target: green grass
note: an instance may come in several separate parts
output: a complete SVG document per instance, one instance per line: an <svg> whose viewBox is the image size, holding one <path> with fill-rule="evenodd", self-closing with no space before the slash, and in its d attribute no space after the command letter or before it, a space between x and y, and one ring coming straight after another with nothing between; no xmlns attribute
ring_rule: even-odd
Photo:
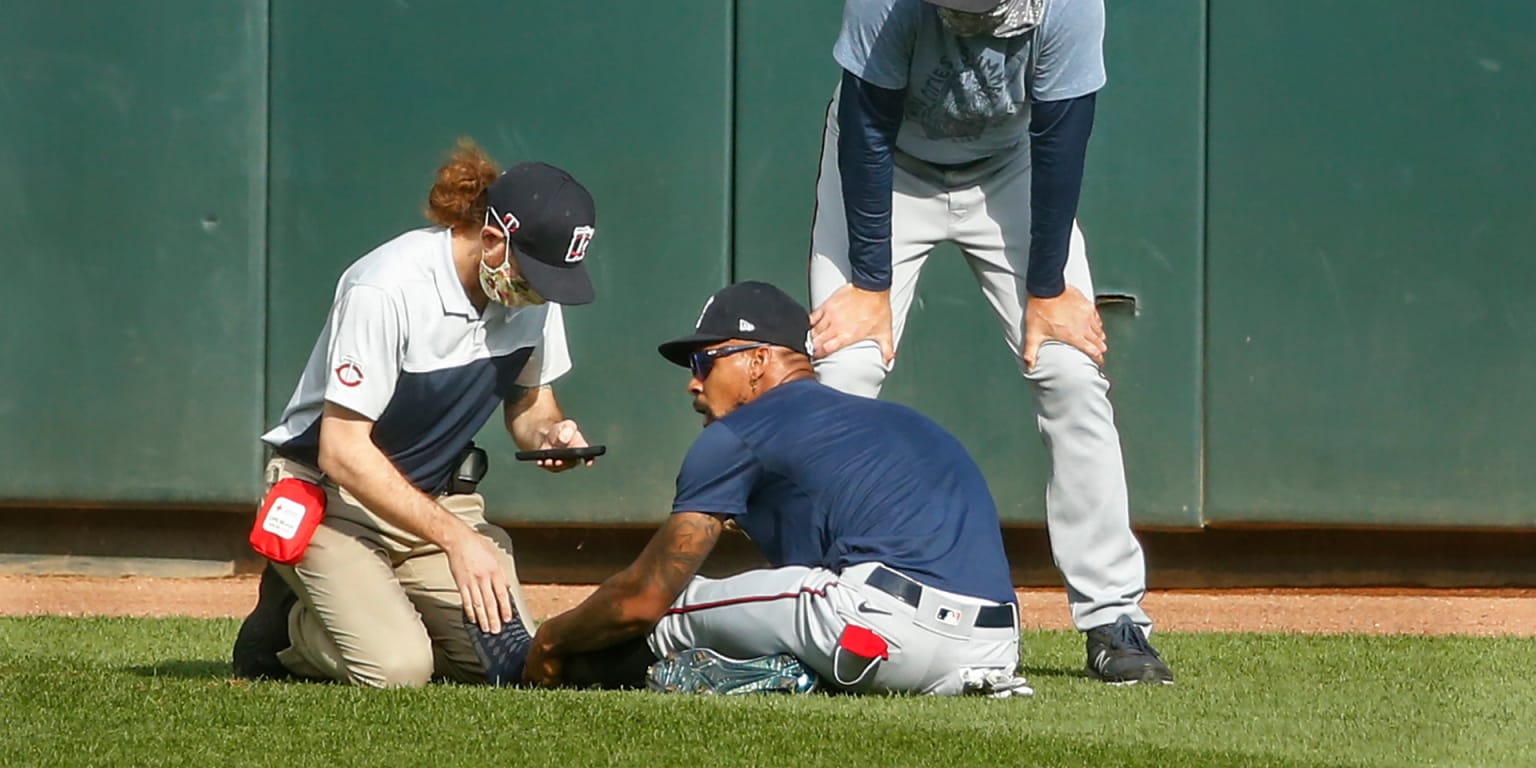
<svg viewBox="0 0 1536 768"><path fill-rule="evenodd" d="M1029 633L1026 638L1026 671L1038 693L1024 700L811 697L718 699L629 693L516 691L445 685L410 691L367 691L331 685L233 682L227 678L227 651L236 630L235 621L24 618L0 620L0 766L64 765L313 766L691 766L1015 766L1536 766L1536 640L1508 639L1159 634L1156 641L1180 677L1176 687L1115 689L1082 677L1082 640L1072 633Z"/></svg>

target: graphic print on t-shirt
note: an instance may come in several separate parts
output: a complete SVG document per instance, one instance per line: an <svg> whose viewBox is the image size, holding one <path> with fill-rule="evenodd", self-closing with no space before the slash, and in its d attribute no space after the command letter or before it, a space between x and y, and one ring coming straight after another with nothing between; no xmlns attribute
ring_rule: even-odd
<svg viewBox="0 0 1536 768"><path fill-rule="evenodd" d="M920 127L927 138L934 140L974 141L1028 111L1027 98L1020 75L1027 56L1013 55L1018 51L998 48L1005 43L993 40L989 44L958 37L938 54L938 60L922 80L909 83L905 108L907 119ZM1023 41L1009 41L1008 48L1017 49L1023 47Z"/></svg>

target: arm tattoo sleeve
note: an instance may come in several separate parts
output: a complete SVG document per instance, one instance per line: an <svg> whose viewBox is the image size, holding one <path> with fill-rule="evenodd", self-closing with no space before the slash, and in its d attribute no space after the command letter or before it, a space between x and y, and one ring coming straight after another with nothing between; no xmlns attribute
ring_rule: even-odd
<svg viewBox="0 0 1536 768"><path fill-rule="evenodd" d="M654 543L663 545L644 569L651 580L651 586L658 592L675 596L680 593L697 571L714 546L723 527L722 521L715 516L696 513L675 513ZM645 554L651 554L652 547L648 547Z"/></svg>
<svg viewBox="0 0 1536 768"><path fill-rule="evenodd" d="M646 633L688 583L713 548L724 526L720 518L705 513L680 512L673 514L632 565L604 582L598 589L577 607L540 627L538 637L551 644L557 653L564 654L601 649Z"/></svg>

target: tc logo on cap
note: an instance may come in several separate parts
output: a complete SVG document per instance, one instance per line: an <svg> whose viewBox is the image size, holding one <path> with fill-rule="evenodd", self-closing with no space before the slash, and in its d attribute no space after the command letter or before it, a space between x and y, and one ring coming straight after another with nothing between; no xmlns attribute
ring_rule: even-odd
<svg viewBox="0 0 1536 768"><path fill-rule="evenodd" d="M595 229L590 226L579 226L573 229L573 233L564 262L569 263L580 263L585 257L586 251L595 233Z"/></svg>

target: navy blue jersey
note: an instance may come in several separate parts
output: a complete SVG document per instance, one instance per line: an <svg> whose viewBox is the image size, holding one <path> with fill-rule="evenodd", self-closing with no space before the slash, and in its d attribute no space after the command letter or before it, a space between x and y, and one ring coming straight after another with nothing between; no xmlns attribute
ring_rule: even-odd
<svg viewBox="0 0 1536 768"><path fill-rule="evenodd" d="M1014 598L995 505L980 470L957 439L927 417L902 405L840 393L809 378L780 385L704 429L688 452L679 474L673 512L707 512L733 517L773 566L794 565L821 567L836 571L863 562L881 562L935 588L998 602L1012 602Z"/></svg>

